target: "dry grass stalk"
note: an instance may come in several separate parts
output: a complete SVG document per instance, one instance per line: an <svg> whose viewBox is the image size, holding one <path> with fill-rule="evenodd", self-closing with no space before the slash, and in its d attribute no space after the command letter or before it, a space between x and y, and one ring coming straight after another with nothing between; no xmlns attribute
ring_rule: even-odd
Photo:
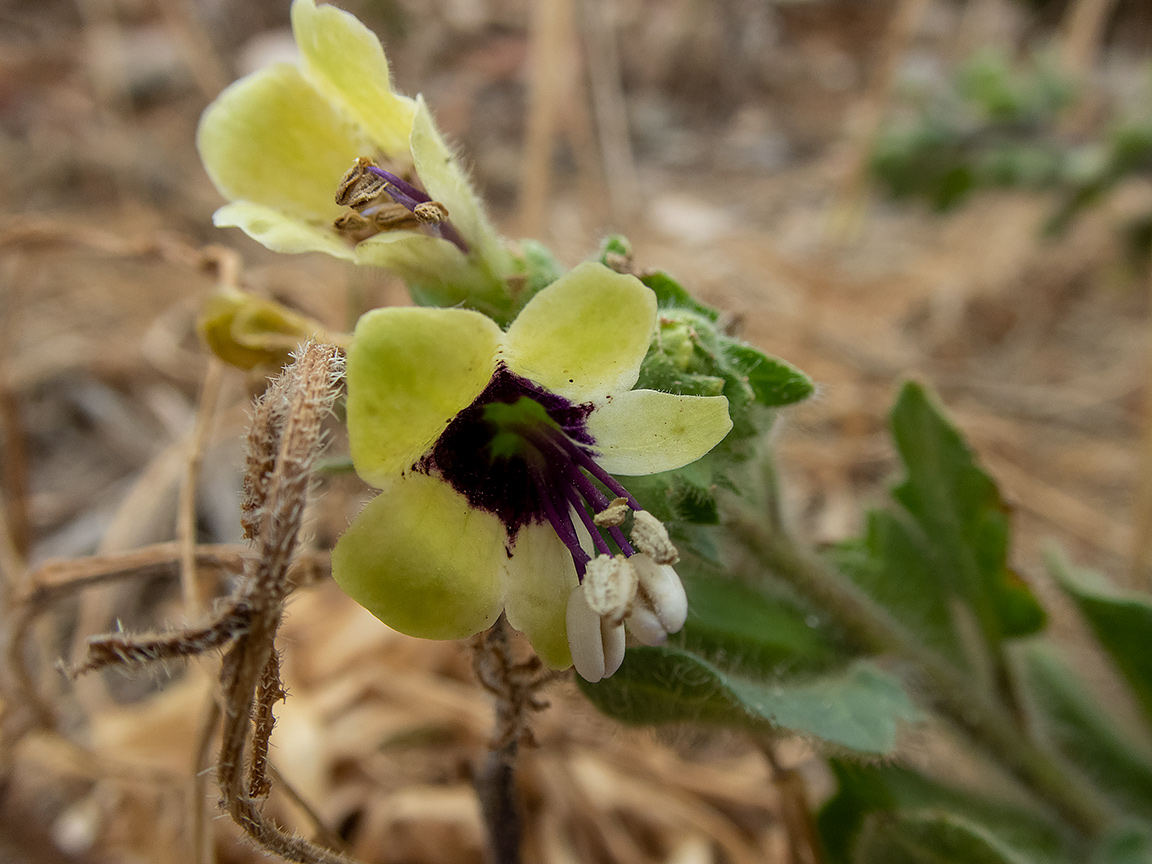
<svg viewBox="0 0 1152 864"><path fill-rule="evenodd" d="M172 232L155 232L131 238L84 225L37 217L20 216L9 219L0 226L0 252L47 246L81 247L111 255L128 257L153 256L170 263L213 273L222 287L238 289L242 267L240 255L235 250L216 244L198 246L188 239Z"/></svg>
<svg viewBox="0 0 1152 864"><path fill-rule="evenodd" d="M587 43L589 93L595 117L606 190L614 219L622 223L635 218L641 201L641 188L629 131L628 108L625 100L616 21L616 6L596 0L583 0L580 7L583 14L583 35Z"/></svg>
<svg viewBox="0 0 1152 864"><path fill-rule="evenodd" d="M245 485L244 528L255 544L255 554L244 559L240 589L207 624L165 634L139 636L113 634L92 639L87 660L70 671L75 675L112 664L133 666L177 656L186 656L229 645L221 670L223 730L216 774L225 808L251 839L268 851L296 862L346 862L347 857L285 832L264 817L260 805L270 790L267 749L274 722L272 706L284 697L274 639L282 617L283 603L295 584L290 574L302 521L313 465L323 445L322 422L332 406L343 372L343 360L336 346L312 344L304 348L258 402L249 436L250 451ZM242 770L250 741L247 775Z"/></svg>
<svg viewBox="0 0 1152 864"><path fill-rule="evenodd" d="M858 108L857 126L847 160L848 168L837 194L837 199L827 228L829 238L834 244L854 239L859 232L870 189L868 166L898 82L899 72L928 5L928 0L897 0L888 25L878 70Z"/></svg>
<svg viewBox="0 0 1152 864"><path fill-rule="evenodd" d="M223 363L213 357L208 365L201 391L195 424L190 443L186 469L179 490L177 521L177 535L181 550L181 569L180 574L181 590L186 611L190 618L198 617L202 612L204 604L203 590L195 567L196 523L197 519L196 496L203 457L203 450L215 417L223 376Z"/></svg>
<svg viewBox="0 0 1152 864"><path fill-rule="evenodd" d="M1078 78L1087 74L1095 63L1099 55L1109 18L1117 5L1116 0L1076 0L1069 6L1063 25L1063 39L1060 48L1060 59L1065 70L1069 75Z"/></svg>
<svg viewBox="0 0 1152 864"><path fill-rule="evenodd" d="M32 627L38 619L69 597L91 587L125 580L177 575L180 557L177 543L164 543L124 553L91 557L78 560L48 562L32 572L17 590L13 590L4 632L3 658L10 697L4 719L4 740L6 748L13 748L27 730L34 728L54 728L56 712L37 684L37 676L29 666L27 655ZM239 572L243 558L243 546L197 546L196 561L198 567Z"/></svg>
<svg viewBox="0 0 1152 864"><path fill-rule="evenodd" d="M9 379L5 358L0 351L0 449L0 489L8 490L8 494L0 497L0 573L9 575L4 577L8 582L24 571L23 560L31 547L32 531L28 505L29 491L29 475L26 437L16 392ZM5 345L11 344L6 326L0 324L0 337ZM0 319L7 317L0 308Z"/></svg>
<svg viewBox="0 0 1152 864"><path fill-rule="evenodd" d="M554 140L559 120L559 109L566 83L555 58L570 53L569 32L571 26L572 8L570 0L533 6L530 89L525 150L521 175L521 199L519 205L519 219L522 234L527 237L547 233L547 203L552 181L552 157Z"/></svg>
<svg viewBox="0 0 1152 864"><path fill-rule="evenodd" d="M772 782L779 795L781 817L786 834L791 864L822 864L824 857L822 853L823 846L813 816L806 783L803 774L796 769L783 766L776 756L776 741L768 739L761 742L761 749L771 769Z"/></svg>

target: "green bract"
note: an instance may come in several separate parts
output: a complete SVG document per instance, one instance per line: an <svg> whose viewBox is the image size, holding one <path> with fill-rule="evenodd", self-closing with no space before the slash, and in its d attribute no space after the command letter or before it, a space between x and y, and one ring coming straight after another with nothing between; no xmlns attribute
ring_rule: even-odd
<svg viewBox="0 0 1152 864"><path fill-rule="evenodd" d="M339 541L333 555L333 576L345 591L385 623L411 635L442 639L467 637L491 625L504 609L511 624L525 633L543 660L555 669L571 665L565 608L578 579L571 551L528 496L520 513L485 489L464 489L446 467L430 458L450 427L470 406L485 423L496 420L489 461L518 452L502 438L505 426L518 429L530 443L535 433L555 436L555 424L509 397L497 411L478 398L503 376L526 383L552 416L579 416L579 429L594 439L588 448L599 468L616 475L642 475L675 469L697 460L723 439L731 427L725 397L683 396L649 390L632 390L656 324L656 298L635 277L618 274L599 264L586 262L535 295L504 333L489 317L464 309L383 308L361 317L348 352L347 420L354 466L364 480L382 490Z"/></svg>
<svg viewBox="0 0 1152 864"><path fill-rule="evenodd" d="M513 263L489 222L460 165L442 139L423 100L400 95L392 91L387 61L378 39L352 15L330 6L316 6L313 0L293 0L291 19L301 58L297 64L275 63L233 83L204 111L196 139L205 168L221 194L232 202L215 212L215 225L238 227L270 249L281 252L323 252L355 263L387 267L444 306L464 301L484 311L501 311L509 306L505 279ZM358 157L372 158L397 175L408 177L447 209L449 219L467 243L467 254L447 240L407 228L386 230L358 241L332 225L346 211L333 200L342 177Z"/></svg>

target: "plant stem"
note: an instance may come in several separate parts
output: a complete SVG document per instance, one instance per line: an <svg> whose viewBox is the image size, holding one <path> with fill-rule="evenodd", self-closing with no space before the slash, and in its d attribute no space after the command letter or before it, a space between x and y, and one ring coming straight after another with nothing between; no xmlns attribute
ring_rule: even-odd
<svg viewBox="0 0 1152 864"><path fill-rule="evenodd" d="M475 779L475 785L488 835L489 853L492 864L521 864L522 823L515 771L518 743L513 740L503 747L490 751L484 766Z"/></svg>
<svg viewBox="0 0 1152 864"><path fill-rule="evenodd" d="M939 711L960 726L1015 777L1088 837L1098 836L1109 824L1108 808L1094 791L1072 775L1050 754L1037 747L1006 710L973 685L968 676L927 647L886 610L880 607L859 587L830 570L813 552L800 548L786 531L765 526L756 514L741 510L730 514L728 528L768 571L790 584L835 618L848 637L865 650L893 654L912 664L920 673L920 682Z"/></svg>

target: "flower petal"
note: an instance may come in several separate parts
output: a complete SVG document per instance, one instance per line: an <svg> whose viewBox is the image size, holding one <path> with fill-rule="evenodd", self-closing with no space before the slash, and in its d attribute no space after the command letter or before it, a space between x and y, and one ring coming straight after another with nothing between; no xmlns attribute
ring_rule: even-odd
<svg viewBox="0 0 1152 864"><path fill-rule="evenodd" d="M328 224L343 211L333 200L337 185L353 160L366 148L359 135L293 65L278 62L228 86L203 113L197 132L197 145L207 172L221 194L230 200L248 200L299 218Z"/></svg>
<svg viewBox="0 0 1152 864"><path fill-rule="evenodd" d="M432 199L445 205L451 222L469 244L471 252L500 274L511 270L511 258L485 214L480 200L472 188L458 158L451 152L438 131L422 96L417 96L411 136L411 149L417 175Z"/></svg>
<svg viewBox="0 0 1152 864"><path fill-rule="evenodd" d="M628 476L643 475L676 469L697 460L722 441L732 426L726 397L720 396L696 396L676 395L650 390L636 390L617 394L597 406L590 416L587 428L595 440L598 464L610 473Z"/></svg>
<svg viewBox="0 0 1152 864"><path fill-rule="evenodd" d="M367 132L388 157L407 162L414 101L392 92L387 59L378 38L354 16L331 5L316 6L313 0L295 0L290 11L294 34L301 53L305 74L321 93L343 107ZM352 162L348 159L342 171Z"/></svg>
<svg viewBox="0 0 1152 864"><path fill-rule="evenodd" d="M250 237L272 251L286 253L321 252L351 261L354 256L353 248L329 230L304 220L285 215L282 211L248 201L236 201L217 210L213 216L213 222L216 227L238 227Z"/></svg>
<svg viewBox="0 0 1152 864"><path fill-rule="evenodd" d="M635 384L654 329L657 308L655 294L633 276L619 274L598 263L586 261L534 296L509 327L505 340L505 360L513 371L575 402L601 400L609 394L628 390Z"/></svg>
<svg viewBox="0 0 1152 864"><path fill-rule="evenodd" d="M412 230L395 230L381 233L360 242L355 248L355 260L359 264L389 268L410 284L445 283L458 290L460 303L469 296L469 283L476 280L475 270L469 266L466 257L450 242ZM452 306L450 300L441 305Z"/></svg>
<svg viewBox="0 0 1152 864"><path fill-rule="evenodd" d="M358 474L368 483L381 487L390 477L411 467L432 445L455 415L475 399L491 379L501 334L499 328L487 317L469 310L395 307L373 310L360 318L347 354L347 420L352 458Z"/></svg>
<svg viewBox="0 0 1152 864"><path fill-rule="evenodd" d="M420 473L393 478L360 513L332 552L332 575L342 590L384 623L411 636L436 639L464 638L487 628L495 621L503 607L499 574L504 555L504 526L492 515L471 507L465 498L438 479Z"/></svg>
<svg viewBox="0 0 1152 864"><path fill-rule="evenodd" d="M506 614L510 624L525 634L540 658L551 668L562 669L573 664L567 637L566 612L569 595L579 580L570 554L551 527L541 524L532 524L522 527L516 537L511 558L504 558L503 577Z"/></svg>

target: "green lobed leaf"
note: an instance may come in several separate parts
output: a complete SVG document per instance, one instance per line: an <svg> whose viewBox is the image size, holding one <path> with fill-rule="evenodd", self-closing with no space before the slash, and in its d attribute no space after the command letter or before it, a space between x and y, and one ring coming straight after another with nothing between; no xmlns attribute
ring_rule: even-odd
<svg viewBox="0 0 1152 864"><path fill-rule="evenodd" d="M867 514L864 535L834 547L828 554L837 570L856 582L872 597L888 609L927 646L962 665L964 660L962 647L955 631L948 594L942 588L933 560L929 539L913 525L907 513L872 511Z"/></svg>
<svg viewBox="0 0 1152 864"><path fill-rule="evenodd" d="M713 323L717 322L720 317L719 311L698 301L677 281L664 271L652 271L639 277L643 283L653 290L657 297L658 307L662 310L678 309L693 313Z"/></svg>
<svg viewBox="0 0 1152 864"><path fill-rule="evenodd" d="M1033 634L1045 625L1045 613L1028 586L1008 567L1009 511L991 478L976 464L973 454L957 430L947 421L921 385L909 382L903 387L891 415L892 433L906 469L906 478L892 493L914 519L931 542L931 561L940 590L970 606L988 646L996 656L1003 639Z"/></svg>
<svg viewBox="0 0 1152 864"><path fill-rule="evenodd" d="M733 488L728 478L732 468L747 459L763 440L774 417L772 409L799 401L813 393L814 385L803 373L783 361L773 359L725 334L716 323L718 313L695 300L666 273L650 273L641 278L656 293L659 311L656 334L642 364L637 386L678 394L727 397L733 427L725 439L703 459L682 469L641 478L629 478L627 485L634 495L663 520L691 524L715 524L719 518L715 495L718 487ZM613 255L627 257L628 249L621 237L606 240L603 255L606 261Z"/></svg>
<svg viewBox="0 0 1152 864"><path fill-rule="evenodd" d="M817 824L830 864L851 864L857 860L856 847L871 816L886 820L898 819L903 814L928 813L947 813L997 838L1000 844L1026 854L1031 862L1077 862L1083 858L1067 830L1038 812L1028 809L1017 802L986 794L981 791L957 788L904 767L880 764L866 765L833 758L830 764L838 783L838 791L821 809L817 817Z"/></svg>
<svg viewBox="0 0 1152 864"><path fill-rule="evenodd" d="M698 376L723 380L722 391L731 401L735 396L743 403L753 401L765 407L778 407L796 403L811 396L815 388L810 378L790 364L766 354L728 335L720 328L718 311L694 299L689 292L667 273L657 271L641 275L641 281L656 293L660 314L658 335L645 364L655 367L666 363L660 374L679 379L679 387L671 391L702 394L694 380ZM646 369L642 376L656 373ZM744 393L734 393L737 388Z"/></svg>
<svg viewBox="0 0 1152 864"><path fill-rule="evenodd" d="M742 677L677 646L629 649L622 667L612 676L596 684L579 681L584 694L605 713L628 724L691 722L783 730L810 736L839 747L871 754L886 754L894 750L899 723L915 721L921 716L896 678L867 661L858 661L842 671L806 680L766 682Z"/></svg>
<svg viewBox="0 0 1152 864"><path fill-rule="evenodd" d="M766 407L775 407L793 404L808 398L814 393L815 387L810 378L799 370L782 360L768 356L749 345L731 341L722 348L726 358L735 370L739 371L746 379L753 392L756 403Z"/></svg>
<svg viewBox="0 0 1152 864"><path fill-rule="evenodd" d="M894 198L922 198L940 212L956 206L978 188L1047 188L1066 184L1074 154L1056 133L1060 113L1075 100L1075 89L1052 62L1040 55L1021 65L1001 52L979 52L968 60L950 84L930 94L923 92L914 117L896 121L879 135L871 161L872 170Z"/></svg>
<svg viewBox="0 0 1152 864"><path fill-rule="evenodd" d="M1101 709L1101 701L1090 694L1070 667L1063 662L1052 644L1042 640L1032 640L1019 647L1017 654L1022 668L1020 676L1032 730L1070 761L1121 809L1135 816L1152 820L1152 753L1139 747L1136 741L1122 734L1110 716Z"/></svg>
<svg viewBox="0 0 1152 864"><path fill-rule="evenodd" d="M770 597L726 575L719 569L693 557L685 557L677 568L689 598L689 619L683 630L672 638L677 646L746 676L771 679L784 675L807 674L826 671L847 656L821 617L788 597Z"/></svg>
<svg viewBox="0 0 1152 864"><path fill-rule="evenodd" d="M871 816L865 824L852 859L854 864L1033 864L1037 859L1019 854L985 829L948 812L900 813L894 817Z"/></svg>
<svg viewBox="0 0 1152 864"><path fill-rule="evenodd" d="M1100 642L1126 680L1147 718L1152 722L1152 597L1141 593L1120 591L1113 588L1097 573L1074 567L1059 553L1053 551L1047 559L1049 571L1074 602Z"/></svg>
<svg viewBox="0 0 1152 864"><path fill-rule="evenodd" d="M1146 826L1124 825L1106 835L1092 855L1089 864L1148 864L1152 859L1152 834Z"/></svg>

